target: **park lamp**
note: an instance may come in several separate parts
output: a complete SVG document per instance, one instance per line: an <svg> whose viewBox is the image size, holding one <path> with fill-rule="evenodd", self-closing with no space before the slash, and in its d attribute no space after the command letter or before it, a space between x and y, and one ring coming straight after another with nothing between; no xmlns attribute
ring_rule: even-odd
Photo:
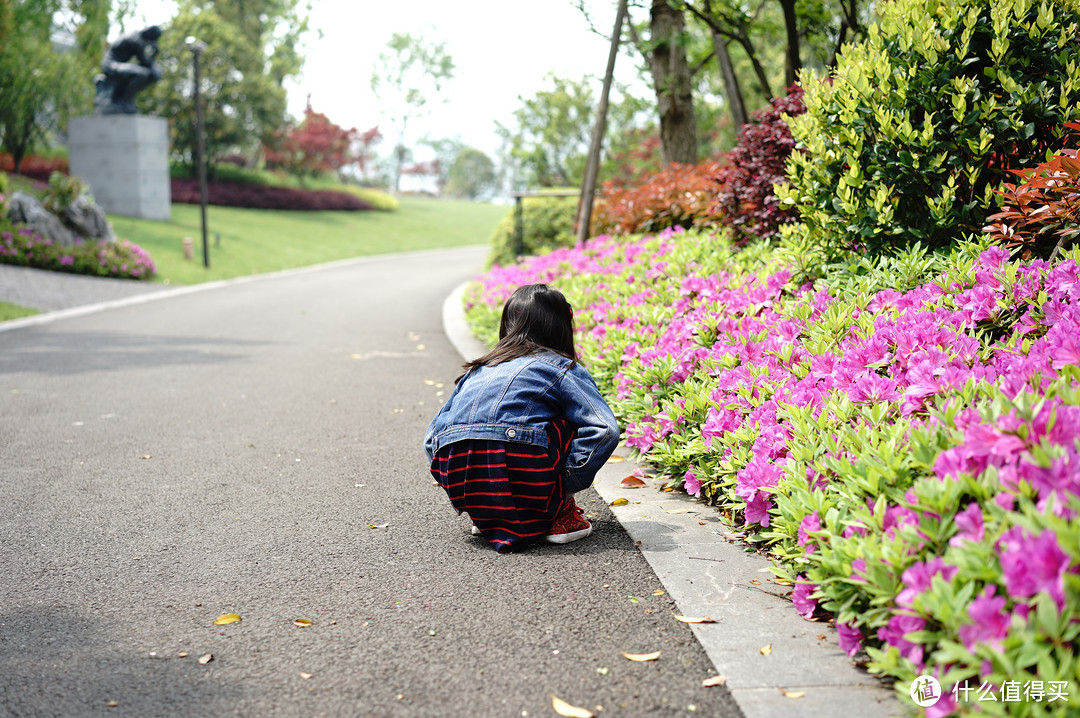
<svg viewBox="0 0 1080 718"><path fill-rule="evenodd" d="M194 101L196 113L196 165L200 194L200 214L204 267L209 269L209 251L207 235L207 191L206 170L204 156L204 127L201 94L200 54L208 47L206 43L199 41L194 36L187 36L185 43L193 55L194 75Z"/></svg>

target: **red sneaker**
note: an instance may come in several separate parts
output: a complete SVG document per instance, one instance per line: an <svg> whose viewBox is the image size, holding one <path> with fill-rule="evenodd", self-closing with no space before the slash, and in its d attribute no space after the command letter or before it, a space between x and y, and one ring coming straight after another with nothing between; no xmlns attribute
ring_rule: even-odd
<svg viewBox="0 0 1080 718"><path fill-rule="evenodd" d="M591 535L592 525L583 517L584 511L576 505L572 495L566 498L548 534L544 538L548 543L565 544Z"/></svg>

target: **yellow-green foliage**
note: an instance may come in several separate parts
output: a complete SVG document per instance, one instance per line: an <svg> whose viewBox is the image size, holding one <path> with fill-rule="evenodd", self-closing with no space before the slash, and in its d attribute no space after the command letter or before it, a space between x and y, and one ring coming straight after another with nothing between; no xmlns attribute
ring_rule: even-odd
<svg viewBox="0 0 1080 718"><path fill-rule="evenodd" d="M981 228L994 205L994 191L1013 169L1040 161L1048 150L1057 149L1063 122L1080 120L1080 60L1077 53L1078 3L1053 0L897 0L878 4L880 20L864 42L845 48L830 81L804 74L806 114L790 119L791 130L803 152L794 152L787 167L791 184L777 192L782 201L798 207L808 242L825 248L833 256L844 250L882 251L918 242L931 248L946 246Z"/></svg>
<svg viewBox="0 0 1080 718"><path fill-rule="evenodd" d="M372 205L376 210L385 211L396 211L399 207L398 199L387 193L377 189L344 184L338 184L326 188L351 194Z"/></svg>

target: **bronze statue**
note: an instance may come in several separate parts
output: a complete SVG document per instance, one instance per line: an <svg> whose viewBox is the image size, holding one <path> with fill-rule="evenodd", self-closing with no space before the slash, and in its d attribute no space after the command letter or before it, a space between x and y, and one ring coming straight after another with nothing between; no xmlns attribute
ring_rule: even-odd
<svg viewBox="0 0 1080 718"><path fill-rule="evenodd" d="M157 41L161 34L161 29L155 25L139 31L126 34L111 45L102 61L103 73L95 77L97 92L94 102L97 114L138 114L134 101L135 95L145 87L161 78L163 72L153 63L158 53Z"/></svg>

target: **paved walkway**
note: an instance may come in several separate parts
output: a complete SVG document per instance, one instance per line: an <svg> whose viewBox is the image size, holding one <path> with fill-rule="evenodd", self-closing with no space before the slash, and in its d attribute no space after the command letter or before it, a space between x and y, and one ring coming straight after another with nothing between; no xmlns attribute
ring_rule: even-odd
<svg viewBox="0 0 1080 718"><path fill-rule="evenodd" d="M507 561L472 540L417 466L416 448L401 439L420 434L463 357L480 351L463 327L457 284L480 266L482 248L360 260L262 278L175 289L86 284L83 277L22 275L21 301L9 297L8 268L0 267L0 299L30 306L59 301L67 310L0 324L0 393L12 398L0 426L13 475L0 496L0 561L21 568L0 581L0 634L0 707L19 715L164 715L164 699L203 715L551 715L550 693L608 715L888 716L902 713L891 693L841 655L832 627L801 620L759 556L748 554L712 510L686 497L619 486L632 465L611 462L582 502L597 515L595 536L567 547L538 547ZM206 631L215 616L234 610L245 615L242 623ZM630 664L617 653L664 651L656 663ZM727 688L703 688L700 681L715 672L727 676ZM673 612L717 621L689 626L670 619ZM301 630L290 622L306 616L317 624ZM193 659L213 653L202 669Z"/></svg>

